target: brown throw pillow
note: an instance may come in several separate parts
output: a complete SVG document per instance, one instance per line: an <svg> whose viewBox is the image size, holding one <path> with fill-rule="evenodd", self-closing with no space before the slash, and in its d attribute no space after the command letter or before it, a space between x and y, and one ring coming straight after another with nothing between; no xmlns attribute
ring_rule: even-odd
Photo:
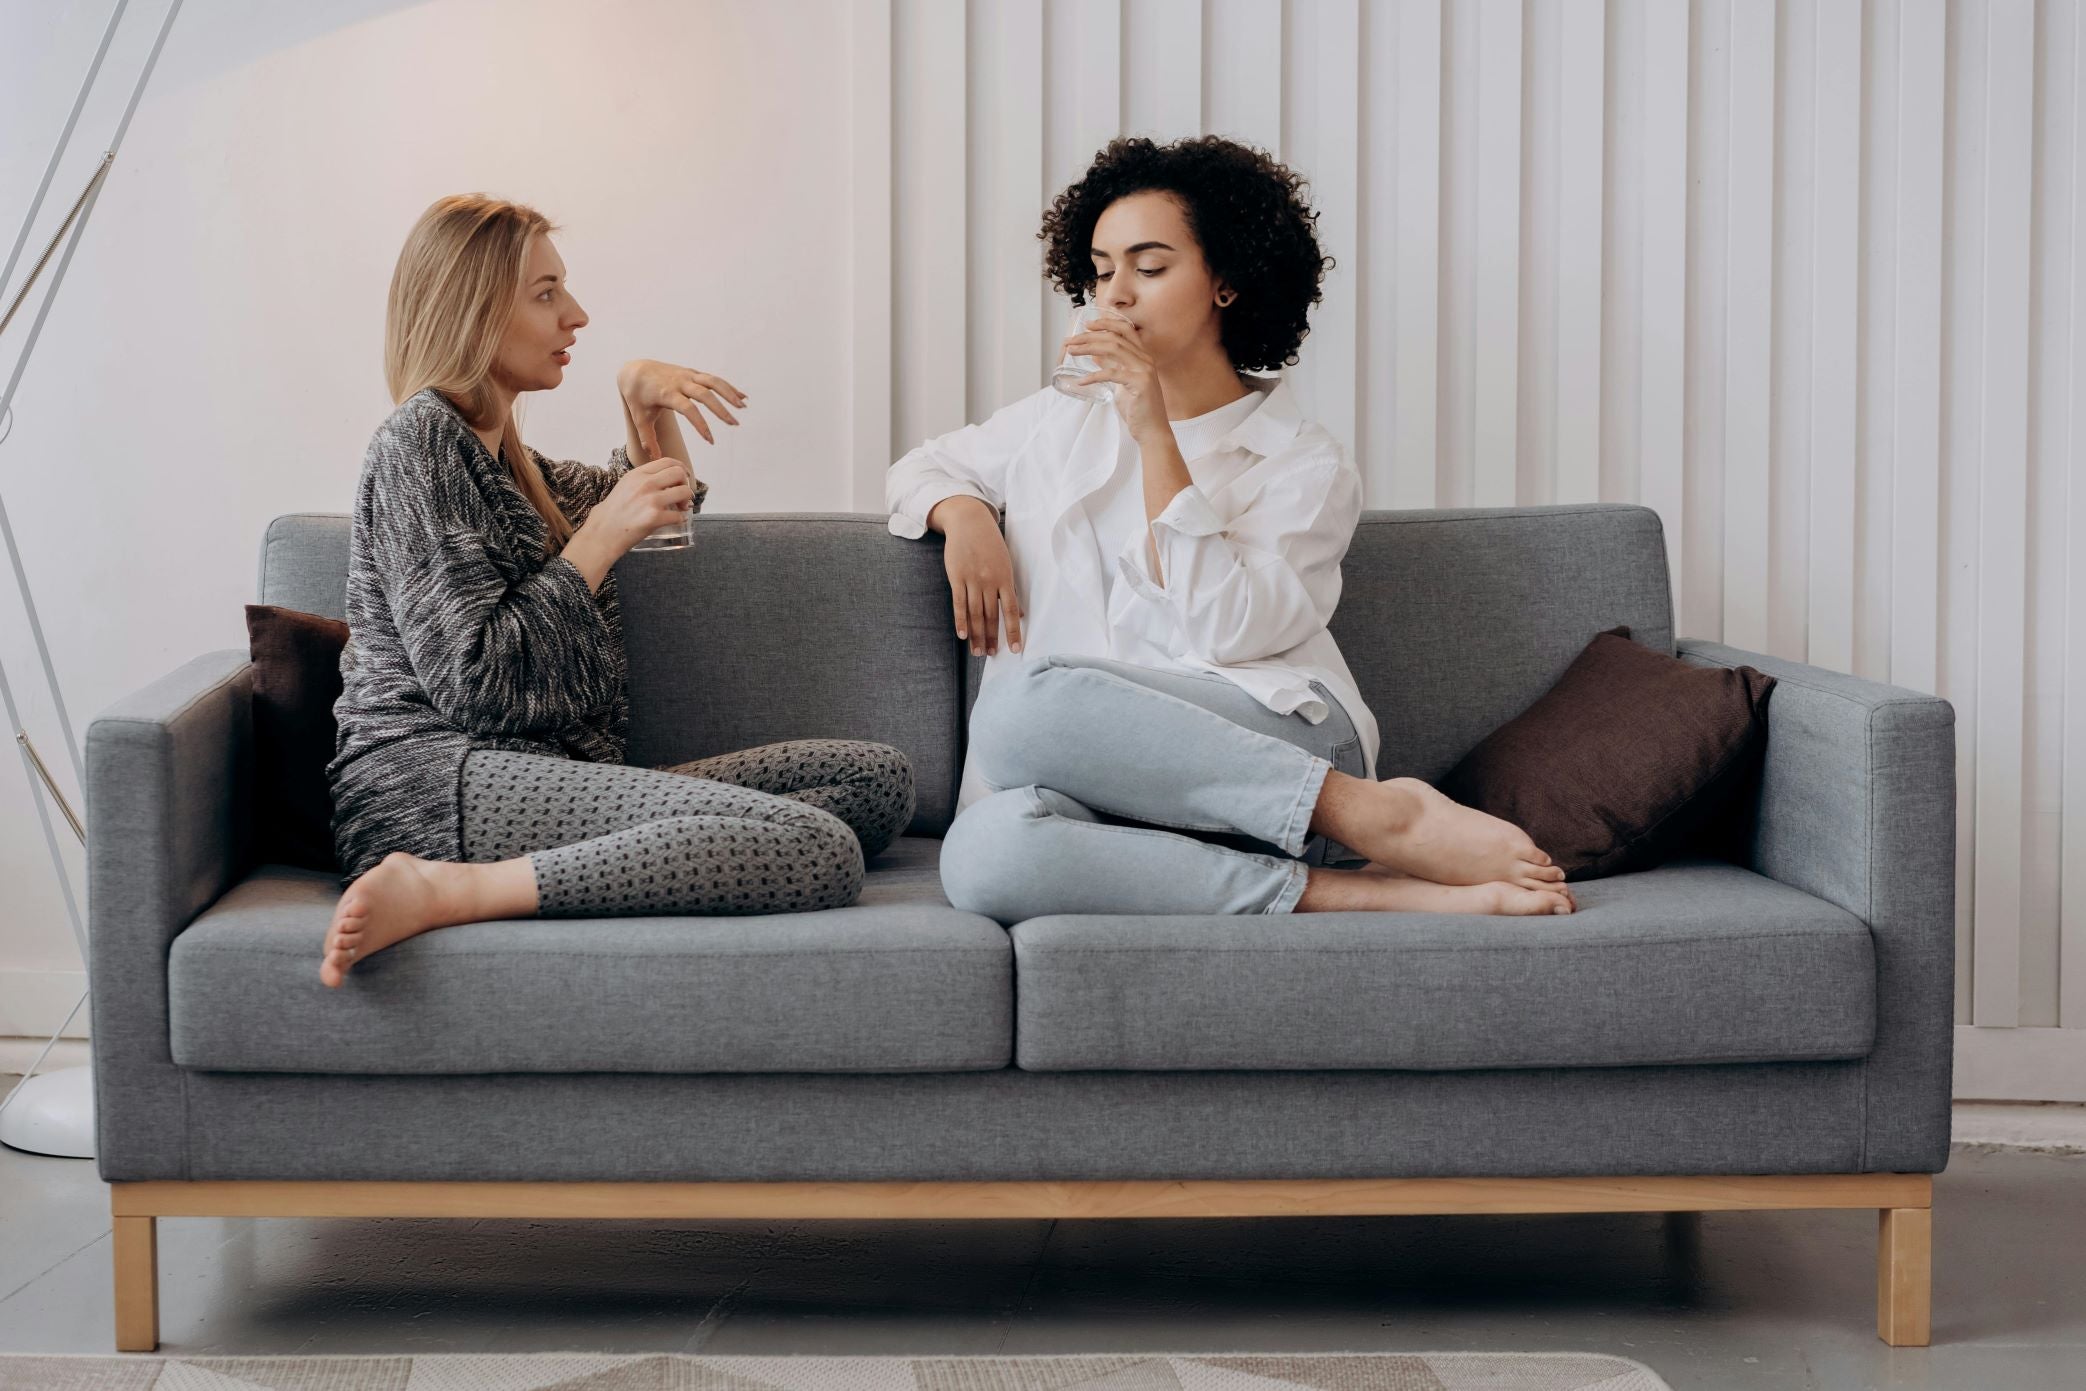
<svg viewBox="0 0 2086 1391"><path fill-rule="evenodd" d="M1622 626L1596 635L1552 688L1521 714L1486 737L1436 785L1445 795L1521 826L1573 882L1644 869L1683 851L1724 854L1731 844L1730 802L1752 785L1765 747L1768 698L1776 681L1753 668L1699 668L1634 642Z"/></svg>
<svg viewBox="0 0 2086 1391"><path fill-rule="evenodd" d="M332 804L324 770L333 757L337 727L332 708L343 687L338 664L350 631L344 622L274 606L247 605L246 614L254 673L253 720L256 749L254 821L257 855L262 861L337 871L331 827Z"/></svg>

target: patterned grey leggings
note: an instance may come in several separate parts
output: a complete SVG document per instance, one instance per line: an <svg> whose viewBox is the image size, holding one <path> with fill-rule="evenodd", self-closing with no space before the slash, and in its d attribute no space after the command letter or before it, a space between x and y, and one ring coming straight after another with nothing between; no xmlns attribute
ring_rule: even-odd
<svg viewBox="0 0 2086 1391"><path fill-rule="evenodd" d="M484 863L527 855L536 873L540 917L652 915L733 915L807 911L847 905L860 891L864 860L884 850L913 817L914 791L909 761L889 746L856 741L804 740L774 744L659 770L497 750L470 752L462 772L460 831L465 861Z"/></svg>

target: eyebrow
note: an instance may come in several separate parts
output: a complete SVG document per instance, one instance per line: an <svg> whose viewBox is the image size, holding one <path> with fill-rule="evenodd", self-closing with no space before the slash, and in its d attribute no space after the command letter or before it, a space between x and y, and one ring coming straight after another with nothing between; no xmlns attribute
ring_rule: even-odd
<svg viewBox="0 0 2086 1391"><path fill-rule="evenodd" d="M1168 244L1156 241L1145 241L1129 247L1125 253L1126 257L1147 250L1159 250L1172 251L1177 249ZM1114 259L1107 252L1090 248L1092 256L1106 259Z"/></svg>
<svg viewBox="0 0 2086 1391"><path fill-rule="evenodd" d="M540 284L546 281L556 283L560 278L554 273L547 273L538 277L532 284Z"/></svg>

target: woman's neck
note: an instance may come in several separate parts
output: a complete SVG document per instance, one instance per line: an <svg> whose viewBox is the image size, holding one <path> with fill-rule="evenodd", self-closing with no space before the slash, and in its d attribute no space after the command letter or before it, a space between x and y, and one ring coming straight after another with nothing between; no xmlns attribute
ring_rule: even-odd
<svg viewBox="0 0 2086 1391"><path fill-rule="evenodd" d="M1192 419L1238 400L1252 389L1243 380L1219 345L1212 344L1209 351L1197 354L1193 360L1160 368L1159 377L1169 420Z"/></svg>
<svg viewBox="0 0 2086 1391"><path fill-rule="evenodd" d="M514 393L494 384L492 388L496 411L494 422L484 429L473 423L471 428L478 436L495 459L500 459L502 452L502 444L511 424Z"/></svg>

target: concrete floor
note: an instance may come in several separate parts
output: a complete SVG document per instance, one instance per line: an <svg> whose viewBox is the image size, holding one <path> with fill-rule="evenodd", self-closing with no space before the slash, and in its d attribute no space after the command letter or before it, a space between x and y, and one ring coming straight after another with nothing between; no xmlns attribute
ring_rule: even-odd
<svg viewBox="0 0 2086 1391"><path fill-rule="evenodd" d="M1583 1350L1635 1357L1676 1388L2086 1388L2086 1157L1964 1150L1936 1182L1934 1347L1893 1351L1874 1337L1874 1215L1860 1212L1165 1222L709 1223L161 1220L162 1353L200 1355L377 1354L565 1350L986 1355L1154 1350ZM0 1353L112 1351L108 1202L91 1163L0 1151Z"/></svg>

